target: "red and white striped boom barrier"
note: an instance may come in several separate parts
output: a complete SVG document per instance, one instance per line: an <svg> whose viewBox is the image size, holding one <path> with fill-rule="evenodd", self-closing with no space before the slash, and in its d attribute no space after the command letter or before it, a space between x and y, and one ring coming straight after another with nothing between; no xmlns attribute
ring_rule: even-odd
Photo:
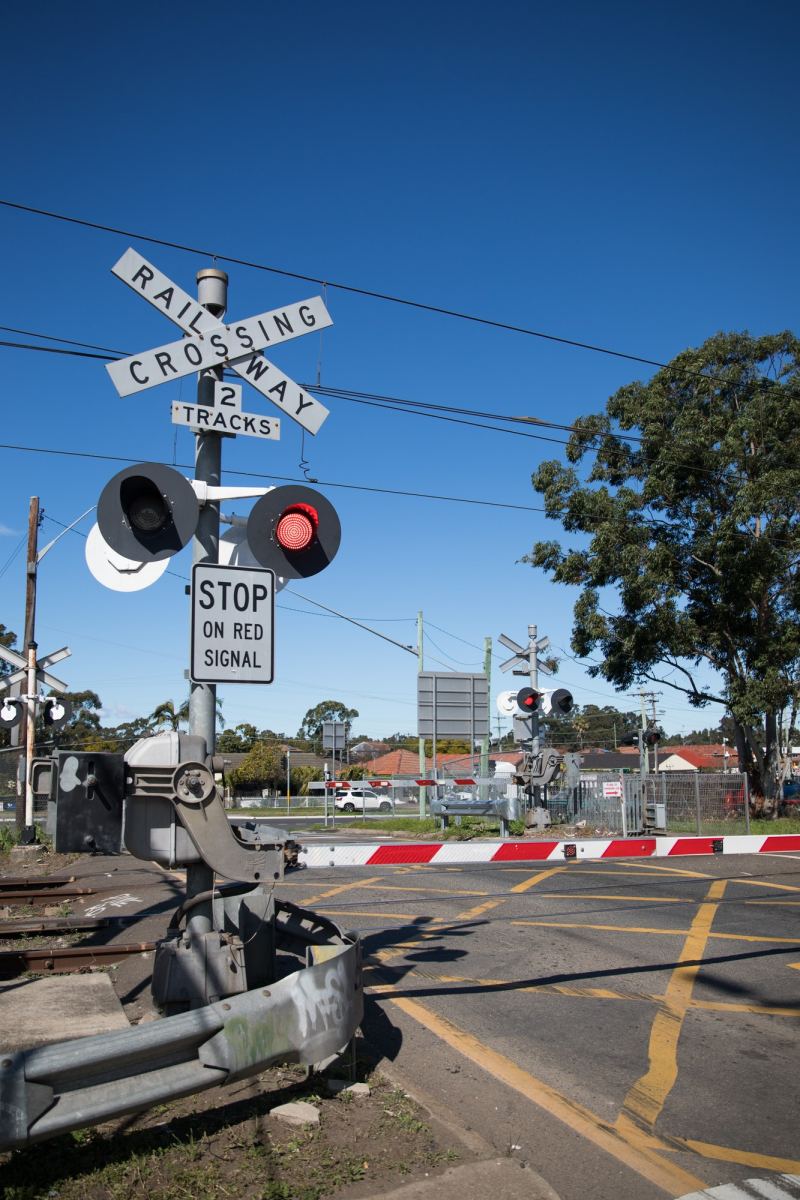
<svg viewBox="0 0 800 1200"><path fill-rule="evenodd" d="M312 868L393 865L449 865L487 863L534 863L548 861L578 861L623 858L659 858L719 854L800 853L800 834L781 835L669 836L634 838L518 841L500 840L465 842L411 842L312 844L301 848L297 865Z"/></svg>

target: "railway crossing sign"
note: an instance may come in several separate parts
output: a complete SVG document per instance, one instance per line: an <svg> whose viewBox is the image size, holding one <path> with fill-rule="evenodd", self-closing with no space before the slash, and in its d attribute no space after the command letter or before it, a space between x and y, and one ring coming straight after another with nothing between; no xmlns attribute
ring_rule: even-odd
<svg viewBox="0 0 800 1200"><path fill-rule="evenodd" d="M69 690L68 685L48 673L47 668L71 655L69 648L64 647L37 660L36 667L36 678L37 684L49 687L52 691L63 694ZM28 666L27 660L23 655L0 645L0 657L18 669L10 674L0 678L0 691L9 688L15 684L27 682Z"/></svg>
<svg viewBox="0 0 800 1200"><path fill-rule="evenodd" d="M271 440L280 440L280 418L242 412L242 386L214 380L211 404L172 402L172 423L184 425L198 431L211 431L235 435L239 433Z"/></svg>
<svg viewBox="0 0 800 1200"><path fill-rule="evenodd" d="M262 350L332 325L332 320L321 297L317 296L225 325L134 250L130 247L111 269L115 275L182 329L188 336L178 341L108 364L106 368L119 395L124 397L209 367L223 365L229 367L311 434L316 434L329 414L328 410L263 355Z"/></svg>

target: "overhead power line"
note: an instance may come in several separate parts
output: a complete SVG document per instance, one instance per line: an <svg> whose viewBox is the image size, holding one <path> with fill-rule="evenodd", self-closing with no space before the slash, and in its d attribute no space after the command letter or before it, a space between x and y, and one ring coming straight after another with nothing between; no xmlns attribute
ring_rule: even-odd
<svg viewBox="0 0 800 1200"><path fill-rule="evenodd" d="M467 321L480 325L643 364L661 368L668 365L662 361L522 326L386 293L269 265L203 248L194 247L174 241L124 229L0 198L0 206L59 221L169 248L213 260L316 284L328 288L417 310Z"/></svg>
<svg viewBox="0 0 800 1200"><path fill-rule="evenodd" d="M325 480L315 480L321 486L379 494L473 505L527 512L545 512L545 507L513 504L505 502L387 488ZM126 464L132 464L143 460L125 456L94 453L86 451L74 451L57 448L36 447L10 443L0 443L0 450L6 450ZM304 484L308 481L302 478L237 470L231 467L227 473L244 478ZM177 470L195 471L193 464L162 463Z"/></svg>

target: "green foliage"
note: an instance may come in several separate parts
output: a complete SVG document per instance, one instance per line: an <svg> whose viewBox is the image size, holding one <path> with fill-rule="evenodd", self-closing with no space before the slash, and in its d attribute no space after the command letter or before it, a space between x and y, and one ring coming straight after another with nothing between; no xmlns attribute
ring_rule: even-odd
<svg viewBox="0 0 800 1200"><path fill-rule="evenodd" d="M17 639L17 635L8 629L4 624L0 623L0 645L9 649L14 649ZM0 728L0 747L6 747L10 745L10 730L4 728ZM12 672L12 665L6 662L4 659L0 659L0 678Z"/></svg>
<svg viewBox="0 0 800 1200"><path fill-rule="evenodd" d="M713 700L726 704L733 720L740 765L748 770L755 794L774 795L779 775L779 720L783 710L796 711L800 687L800 600L798 502L800 491L800 363L800 342L788 332L757 338L744 334L717 334L697 349L686 350L647 382L623 387L608 400L605 412L577 420L567 448L568 467L557 461L544 462L533 475L533 487L544 497L546 513L577 539L568 549L553 541L536 543L525 561L550 573L554 581L578 588L571 645L577 655L602 659L590 669L624 690L645 679L682 691L698 708ZM593 461L583 479L576 468L589 454ZM713 672L722 680L717 689L705 682ZM617 594L617 612L610 613L610 590ZM638 434L628 439L614 430L613 425Z"/></svg>
<svg viewBox="0 0 800 1200"><path fill-rule="evenodd" d="M589 748L613 749L622 744L624 738L638 729L641 721L640 715L632 711L621 711L610 705L600 706L589 704L584 706L576 706L567 718L551 715L546 718L548 742L552 745L573 751Z"/></svg>
<svg viewBox="0 0 800 1200"><path fill-rule="evenodd" d="M307 711L298 732L298 737L314 743L321 743L323 722L332 721L342 722L349 727L353 719L357 718L359 714L357 710L348 708L340 702L326 699Z"/></svg>
<svg viewBox="0 0 800 1200"><path fill-rule="evenodd" d="M257 741L238 768L231 772L229 779L231 787L235 790L256 791L266 788L280 790L285 787L285 771L279 749L276 746Z"/></svg>
<svg viewBox="0 0 800 1200"><path fill-rule="evenodd" d="M225 729L216 740L216 749L218 754L237 753L245 753L251 749L259 737L258 731L254 725L247 723L240 723L233 729Z"/></svg>
<svg viewBox="0 0 800 1200"><path fill-rule="evenodd" d="M102 728L100 722L100 713L102 703L97 693L89 689L78 692L67 692L62 696L70 705L72 710L70 718L61 729L55 733L40 720L37 724L36 732L37 740L48 741L54 737L61 748L78 747L83 749L98 750L102 748Z"/></svg>
<svg viewBox="0 0 800 1200"><path fill-rule="evenodd" d="M158 730L165 726L176 733L181 727L189 722L189 697L177 708L173 700L167 700L156 707L147 719L152 730Z"/></svg>
<svg viewBox="0 0 800 1200"><path fill-rule="evenodd" d="M337 778L348 781L353 781L362 780L367 777L364 768L357 765L347 765L337 770Z"/></svg>

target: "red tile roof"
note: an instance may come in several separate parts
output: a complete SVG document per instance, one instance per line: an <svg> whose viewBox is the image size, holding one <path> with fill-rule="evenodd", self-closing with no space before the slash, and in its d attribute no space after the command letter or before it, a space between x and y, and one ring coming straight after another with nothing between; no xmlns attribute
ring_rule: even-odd
<svg viewBox="0 0 800 1200"><path fill-rule="evenodd" d="M726 762L724 754L726 749L728 753L727 766L738 766L738 761L735 750L731 747L725 747L720 744L705 744L688 746L671 746L659 748L659 760L662 764L667 757L674 756L678 757L687 763L690 768L722 771Z"/></svg>

